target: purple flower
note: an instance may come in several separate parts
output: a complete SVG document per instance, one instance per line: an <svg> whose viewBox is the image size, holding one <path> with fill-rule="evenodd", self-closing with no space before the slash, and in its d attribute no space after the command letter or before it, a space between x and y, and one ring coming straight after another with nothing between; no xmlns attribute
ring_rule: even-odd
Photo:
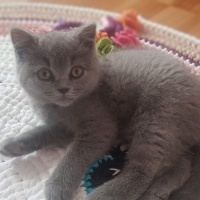
<svg viewBox="0 0 200 200"><path fill-rule="evenodd" d="M102 17L100 21L100 30L101 32L105 32L107 33L109 37L114 35L116 31L117 32L118 32L122 30L123 29L122 25L113 18L110 16L105 16L107 17Z"/></svg>

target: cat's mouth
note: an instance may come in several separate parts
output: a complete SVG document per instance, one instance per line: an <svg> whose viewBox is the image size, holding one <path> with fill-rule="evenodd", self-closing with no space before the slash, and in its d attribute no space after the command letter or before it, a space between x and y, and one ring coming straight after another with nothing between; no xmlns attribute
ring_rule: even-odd
<svg viewBox="0 0 200 200"><path fill-rule="evenodd" d="M67 96L63 96L57 100L56 103L57 104L60 106L67 106L73 103L73 98L65 97Z"/></svg>

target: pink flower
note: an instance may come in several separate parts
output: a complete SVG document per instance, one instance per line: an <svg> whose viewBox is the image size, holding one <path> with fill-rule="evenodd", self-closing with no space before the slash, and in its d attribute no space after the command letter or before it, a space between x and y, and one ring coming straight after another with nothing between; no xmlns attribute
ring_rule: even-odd
<svg viewBox="0 0 200 200"><path fill-rule="evenodd" d="M139 38L137 36L136 32L131 29L127 27L125 27L125 29L115 33L115 35L111 37L111 40L117 45L122 47L127 46L139 46L140 44Z"/></svg>

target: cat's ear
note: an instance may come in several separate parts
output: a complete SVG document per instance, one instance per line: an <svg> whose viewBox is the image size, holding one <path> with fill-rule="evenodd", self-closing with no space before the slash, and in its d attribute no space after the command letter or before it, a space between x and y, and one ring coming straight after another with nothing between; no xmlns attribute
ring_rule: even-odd
<svg viewBox="0 0 200 200"><path fill-rule="evenodd" d="M31 53L34 49L36 45L37 41L37 37L31 33L22 29L18 28L11 28L10 33L12 42L16 53L19 58L26 54Z"/></svg>
<svg viewBox="0 0 200 200"><path fill-rule="evenodd" d="M92 23L91 24L87 24L83 26L82 27L79 33L78 32L78 37L81 43L90 48L94 47L96 34L96 24Z"/></svg>

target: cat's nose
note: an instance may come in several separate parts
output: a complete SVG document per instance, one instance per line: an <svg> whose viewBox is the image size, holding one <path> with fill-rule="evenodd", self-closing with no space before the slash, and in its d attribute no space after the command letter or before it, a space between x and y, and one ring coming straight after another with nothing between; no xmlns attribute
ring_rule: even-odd
<svg viewBox="0 0 200 200"><path fill-rule="evenodd" d="M61 93L64 94L68 92L69 90L69 88L58 88L60 89L56 89Z"/></svg>

